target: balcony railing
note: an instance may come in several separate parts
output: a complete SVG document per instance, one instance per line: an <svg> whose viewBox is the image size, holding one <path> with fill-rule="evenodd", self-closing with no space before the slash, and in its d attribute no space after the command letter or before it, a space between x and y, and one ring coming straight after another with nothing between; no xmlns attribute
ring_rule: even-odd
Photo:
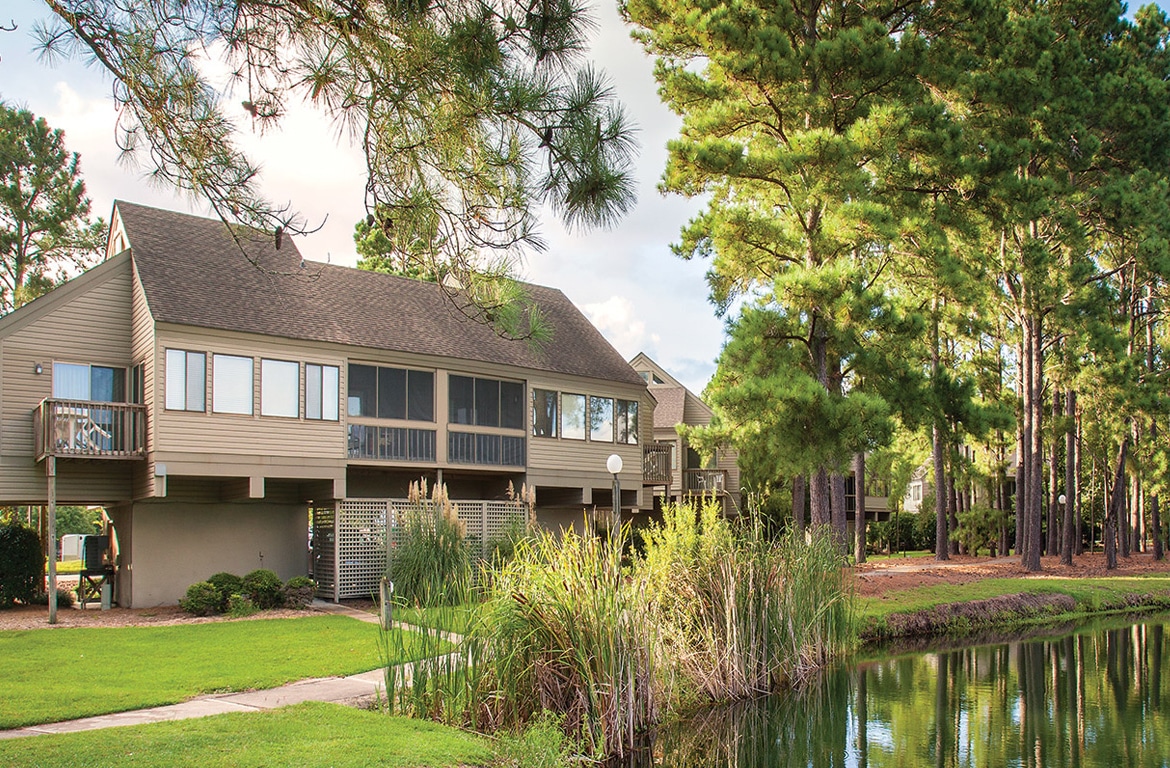
<svg viewBox="0 0 1170 768"><path fill-rule="evenodd" d="M668 485L672 484L672 446L668 443L651 443L643 446L643 483L655 485L661 484Z"/></svg>
<svg viewBox="0 0 1170 768"><path fill-rule="evenodd" d="M684 469L683 472L684 492L696 494L711 493L720 494L726 492L728 485L728 474L726 470L708 469Z"/></svg>
<svg viewBox="0 0 1170 768"><path fill-rule="evenodd" d="M33 412L35 449L37 461L49 456L89 458L137 459L145 457L145 427L146 411L144 405L124 403L101 403L86 401L44 399Z"/></svg>

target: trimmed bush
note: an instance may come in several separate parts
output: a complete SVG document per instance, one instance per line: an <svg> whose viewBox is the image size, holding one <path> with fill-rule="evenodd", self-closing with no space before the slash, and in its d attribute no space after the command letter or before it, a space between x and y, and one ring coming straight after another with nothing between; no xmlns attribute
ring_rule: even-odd
<svg viewBox="0 0 1170 768"><path fill-rule="evenodd" d="M246 596L238 594L234 594L229 597L229 602L227 614L234 618L241 618L255 614L258 610L257 606Z"/></svg>
<svg viewBox="0 0 1170 768"><path fill-rule="evenodd" d="M63 588L57 588L57 608L71 608L75 605L76 599L74 592L71 590ZM34 597L32 602L38 605L48 606L48 595L46 591L38 591Z"/></svg>
<svg viewBox="0 0 1170 768"><path fill-rule="evenodd" d="M283 604L286 608L299 609L307 608L313 599L316 588L315 582L307 576L294 576L284 585L283 596Z"/></svg>
<svg viewBox="0 0 1170 768"><path fill-rule="evenodd" d="M222 612L220 594L215 586L207 581L202 581L189 586L185 597L179 601L180 607L185 611L197 616L205 616L217 614Z"/></svg>
<svg viewBox="0 0 1170 768"><path fill-rule="evenodd" d="M239 576L226 572L219 572L208 578L207 582L212 584L217 590L220 596L220 606L219 610L222 612L228 610L228 603L231 595L243 593L243 579Z"/></svg>
<svg viewBox="0 0 1170 768"><path fill-rule="evenodd" d="M276 573L268 569L257 569L243 576L241 594L249 599L256 609L262 610L280 607L284 600L283 583Z"/></svg>
<svg viewBox="0 0 1170 768"><path fill-rule="evenodd" d="M0 608L9 607L17 601L30 603L38 592L43 590L43 576L44 558L39 536L35 531L17 522L0 524Z"/></svg>

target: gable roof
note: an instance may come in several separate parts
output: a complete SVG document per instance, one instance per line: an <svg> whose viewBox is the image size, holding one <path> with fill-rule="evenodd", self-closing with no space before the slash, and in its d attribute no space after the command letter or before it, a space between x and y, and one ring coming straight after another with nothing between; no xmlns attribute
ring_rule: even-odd
<svg viewBox="0 0 1170 768"><path fill-rule="evenodd" d="M640 373L644 372L656 374L662 383L655 383L652 375L648 387L658 403L654 413L654 428L666 428L685 423L688 405L693 409L698 409L709 418L713 415L712 409L703 400L688 389L644 352L640 352L630 362L630 366Z"/></svg>
<svg viewBox="0 0 1170 768"><path fill-rule="evenodd" d="M222 221L117 201L114 208L128 237L134 263L153 317L159 322L485 362L644 386L642 379L560 290L524 283L529 298L541 309L552 332L553 339L539 348L529 342L503 339L485 325L462 315L433 283L318 262L305 262L289 237L278 251L271 234L243 231L238 245Z"/></svg>

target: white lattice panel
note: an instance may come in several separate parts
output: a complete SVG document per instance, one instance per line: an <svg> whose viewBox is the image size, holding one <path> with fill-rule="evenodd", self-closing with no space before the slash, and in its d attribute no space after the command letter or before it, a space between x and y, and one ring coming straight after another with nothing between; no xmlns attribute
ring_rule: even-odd
<svg viewBox="0 0 1170 768"><path fill-rule="evenodd" d="M314 509L314 576L318 582L318 595L331 598L369 597L377 594L380 580L387 572L387 543L392 548L400 544L401 530L395 521L413 505L407 499L351 499L340 502L335 521L332 508ZM487 542L500 537L516 522L523 523L527 518L526 508L500 501L463 500L456 502L458 518L466 525L466 539L475 558L485 557ZM433 510L433 503L428 501L426 507Z"/></svg>
<svg viewBox="0 0 1170 768"><path fill-rule="evenodd" d="M341 502L337 528L337 594L339 598L356 597L370 597L378 594L379 582L386 572L387 532L387 514L390 507L385 500L346 500Z"/></svg>
<svg viewBox="0 0 1170 768"><path fill-rule="evenodd" d="M313 577L317 585L317 595L332 600L335 596L336 580L335 533L336 511L333 505L325 507L315 507L311 508L312 522L312 547Z"/></svg>

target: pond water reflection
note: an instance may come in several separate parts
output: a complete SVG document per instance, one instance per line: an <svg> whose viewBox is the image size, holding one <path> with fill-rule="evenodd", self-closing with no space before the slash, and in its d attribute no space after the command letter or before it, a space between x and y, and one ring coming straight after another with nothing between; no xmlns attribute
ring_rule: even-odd
<svg viewBox="0 0 1170 768"><path fill-rule="evenodd" d="M749 704L710 710L659 734L653 756L643 755L639 762L675 768L793 766L839 767L896 766L981 767L1170 766L1170 691L1162 668L1167 659L1165 619L1047 639L897 656L854 664L825 673L807 690Z"/></svg>

